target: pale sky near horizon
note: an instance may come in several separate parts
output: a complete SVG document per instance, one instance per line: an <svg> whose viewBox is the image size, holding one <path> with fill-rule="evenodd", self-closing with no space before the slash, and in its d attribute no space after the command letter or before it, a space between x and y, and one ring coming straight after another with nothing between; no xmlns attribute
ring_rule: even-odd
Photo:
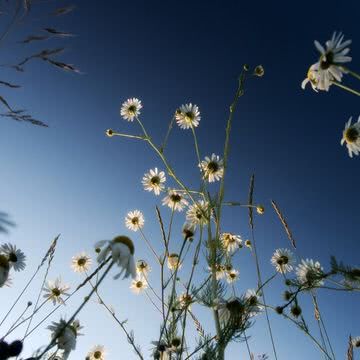
<svg viewBox="0 0 360 360"><path fill-rule="evenodd" d="M135 124L127 123L118 116L121 103L129 97L138 97L143 103L141 119L158 144L165 135L170 118L179 105L190 102L198 104L202 116L198 131L201 154L221 153L228 108L236 88L238 76L244 63L254 66L261 63L265 69L265 78L250 80L234 117L226 199L246 202L250 175L256 174L255 200L266 207L266 215L256 218L256 233L264 279L274 274L269 259L276 248L291 246L270 204L270 199L275 199L284 212L298 244L297 258L314 258L328 270L331 254L348 264L359 265L358 239L360 158L350 159L340 141L345 121L359 116L359 98L338 89L316 94L309 88L304 91L299 87L309 65L318 58L312 41L326 42L334 30L343 31L346 38L351 38L352 69L360 71L360 41L357 16L360 6L354 2L345 2L346 10L334 11L331 2L288 4L262 2L242 5L238 1L212 2L156 1L108 2L106 6L94 1L84 3L77 1L75 11L56 25L61 30L74 32L77 36L65 42L68 48L63 58L81 68L82 74L68 74L49 67L47 63L33 62L23 75L4 70L2 80L15 79L23 85L23 89L5 90L7 99L50 125L47 129L0 118L0 156L1 162L0 211L8 212L16 225L8 235L0 234L0 242L13 242L27 254L27 271L13 274L13 287L3 289L1 318L34 270L54 237L61 233L49 279L60 276L74 288L83 278L70 270L71 257L84 250L93 255L93 243L122 233L132 237L136 247L136 258L146 258L154 269L150 279L156 285L158 270L141 236L124 228L124 217L129 210L140 209L145 215L144 232L159 250L161 239L154 208L162 200L143 190L141 184L142 175L151 168L163 169L161 162L144 143L136 140L105 137L104 132L108 127L135 134L140 131ZM147 359L150 355L151 341L157 340L161 317L145 297L131 294L128 280L113 280L110 276L101 287L104 297L134 334ZM102 344L107 348L109 360L136 359L125 337L98 303L92 301L80 315L84 333L70 359L83 359L93 345ZM349 334L360 336L358 310L359 294L335 293L324 290L319 292L319 302L337 358L345 358ZM270 314L279 359L322 359L312 342L289 323L275 314ZM199 184L198 171L190 132L175 127L170 137L167 155L181 177L195 189ZM237 290L241 293L256 286L255 268L249 251L243 249L236 259L240 274ZM256 354L266 353L274 360L263 315L249 332L251 350ZM246 209L225 209L223 228L250 238ZM51 340L46 321L25 344L24 357ZM268 302L277 306L285 289L279 277L267 294ZM90 287L50 318L55 321L62 315L69 316L90 289ZM20 314L28 300L35 301L42 278L38 278L12 315ZM230 345L228 359L248 359L246 345L241 343ZM213 329L211 314L195 304L194 309L208 331ZM175 220L173 246L178 250L184 214L180 214ZM311 302L304 296L304 312L318 338ZM160 207L165 220L169 222L170 210ZM202 261L196 281L200 280L206 267ZM16 58L19 54L16 46L9 45ZM21 330L8 339L21 337L25 329ZM12 324L10 320L2 327L1 334ZM190 322L191 337L196 332ZM360 89L357 82L348 83ZM209 188L216 193L216 184ZM35 21L30 29L37 29Z"/></svg>

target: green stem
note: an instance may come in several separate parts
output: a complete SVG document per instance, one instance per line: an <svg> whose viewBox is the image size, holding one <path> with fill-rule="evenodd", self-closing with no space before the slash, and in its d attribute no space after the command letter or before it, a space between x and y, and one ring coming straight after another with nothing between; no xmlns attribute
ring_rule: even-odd
<svg viewBox="0 0 360 360"><path fill-rule="evenodd" d="M332 84L337 86L343 89L344 90L349 92L355 95L360 96L360 92L359 92L348 87L337 82L332 82Z"/></svg>

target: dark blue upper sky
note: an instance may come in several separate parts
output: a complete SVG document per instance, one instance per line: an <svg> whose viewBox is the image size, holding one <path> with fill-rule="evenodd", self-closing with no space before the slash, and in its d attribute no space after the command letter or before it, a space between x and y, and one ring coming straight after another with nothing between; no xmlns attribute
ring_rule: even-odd
<svg viewBox="0 0 360 360"><path fill-rule="evenodd" d="M95 241L124 231L123 218L127 211L139 208L145 213L149 233L157 240L159 235L153 210L155 198L142 190L140 182L143 173L154 166L163 167L155 155L141 143L125 139L104 137L104 130L111 127L129 133L140 133L135 124L128 124L119 117L120 104L129 97L139 97L143 103L142 119L157 143L163 139L172 114L179 105L189 102L198 104L202 117L198 132L201 154L222 153L225 123L243 63L265 66L265 77L248 80L245 95L240 101L233 125L226 199L245 202L251 173L256 175L255 199L267 206L266 216L257 219L257 235L264 272L271 274L269 260L274 249L290 246L277 218L270 208L270 199L275 199L283 210L298 243L299 256L317 259L327 268L331 254L350 264L358 265L358 239L360 158L349 159L346 148L339 146L343 128L348 118L360 115L359 98L333 87L328 93L315 93L309 88L303 91L300 86L309 65L316 61L318 55L312 42L316 39L323 43L330 38L334 30L343 31L346 37L353 39L351 69L360 71L360 36L358 22L360 7L355 1L340 2L273 2L107 1L77 2L76 11L52 26L75 33L76 37L66 42L69 48L64 57L84 71L80 76L51 69L46 63L33 62L24 74L16 74L16 81L23 84L25 88L4 93L10 102L29 109L33 115L47 122L50 127L45 129L1 119L0 150L2 180L0 189L1 209L10 213L18 225L6 239L14 242L30 254L35 246L42 249L55 234L63 233L57 271L72 276L67 266L72 255L84 249L89 251ZM358 296L345 294L330 297L324 292L323 307L338 358L343 358L349 333L359 334ZM180 175L196 188L199 182L191 134L176 128L171 135L167 154ZM143 306L144 300L128 294L128 284L115 284L110 280L105 291L112 295L113 287L119 292L121 311L137 332L145 350L158 329L157 314L151 314L148 329L138 329L147 313L136 314L136 306ZM282 359L321 358L307 340L275 318L275 328ZM105 343L110 352L110 359L116 359L116 351L130 352L124 338L120 344L108 334L106 339L97 339L91 327L95 322L88 311L85 315L88 328L79 350L85 351L94 342ZM247 212L238 209L225 212L224 227L248 237ZM252 263L249 256L241 255L242 289L255 286ZM260 339L255 330L252 335L254 351L271 353L265 330L259 329ZM10 39L5 57L18 58L21 50L10 42L22 39L22 31ZM280 301L280 283L270 297L273 304ZM13 80L14 73L4 70L2 80ZM147 248L138 246L138 257L147 257ZM346 77L344 81L360 90L360 84ZM36 19L26 28L35 31L40 25ZM36 266L37 256L29 255L29 267ZM233 353L245 354L245 347L238 344ZM34 349L44 340L39 335L38 342L33 344ZM299 341L303 350L295 350ZM290 340L283 339L286 330Z"/></svg>

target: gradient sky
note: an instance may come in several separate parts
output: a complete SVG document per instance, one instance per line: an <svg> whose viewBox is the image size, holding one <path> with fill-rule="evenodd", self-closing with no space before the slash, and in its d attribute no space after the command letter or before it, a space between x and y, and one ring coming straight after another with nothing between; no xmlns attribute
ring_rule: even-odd
<svg viewBox="0 0 360 360"><path fill-rule="evenodd" d="M226 200L246 201L250 175L256 173L255 200L267 207L266 215L256 218L256 232L263 274L271 275L273 270L268 262L275 248L291 246L276 216L270 209L270 199L276 200L285 214L298 245L297 256L318 259L327 269L331 254L349 264L359 265L358 238L360 165L358 158L350 159L345 148L340 146L342 130L349 117L359 116L359 99L334 87L329 93L316 94L310 88L304 91L299 87L309 66L318 58L312 41L326 42L334 30L343 31L351 40L352 69L359 70L360 38L358 23L359 4L354 1L336 2L247 2L133 1L129 2L107 1L105 5L98 1L78 2L76 12L52 25L78 35L66 43L69 48L63 59L75 64L84 72L80 75L64 73L39 62L33 62L22 75L3 70L2 80L22 83L23 89L2 92L11 103L28 109L32 114L50 125L47 129L0 119L0 153L1 165L0 210L8 212L17 225L7 236L0 234L0 240L13 242L28 255L28 271L14 274L12 289L2 289L2 309L4 313L38 264L51 241L57 234L61 236L50 278L60 275L75 287L80 280L69 269L71 257L83 250L90 252L95 241L123 233L132 236L136 244L137 257L152 260L142 239L125 228L123 218L129 210L142 209L146 219L145 232L158 249L161 241L153 206L161 201L141 188L142 173L153 167L163 168L158 158L141 142L104 136L104 131L109 127L137 135L141 130L118 117L121 103L129 97L139 97L143 103L142 120L156 142L161 142L171 117L178 105L189 102L199 105L202 117L198 132L200 148L203 155L222 152L225 123L243 63L264 65L266 76L247 82L245 95L240 101L233 123ZM151 341L157 339L160 317L144 297L130 294L128 281L115 281L110 278L102 286L104 298L114 306L120 319L128 319L127 327L135 331L136 341L141 344L146 359ZM86 336L79 339L78 346L70 359L82 359L92 345L103 344L109 351L108 359L136 359L125 338L99 304L91 303L80 316ZM337 358L344 358L349 334L359 335L358 294L332 293L325 290L319 293L319 302ZM303 334L277 315L270 314L280 359L321 359L320 354ZM196 188L200 182L190 132L175 128L171 135L167 155L179 174L187 183ZM238 257L236 265L240 269L239 292L256 286L255 268L249 253L244 250ZM263 316L249 332L251 349L255 354L266 353L273 359ZM249 237L246 210L228 209L224 213L223 229ZM25 356L48 341L49 331L40 327L25 345ZM11 45L25 33L21 30L9 40L4 57L16 59L33 51ZM277 306L281 300L282 283L279 279L268 293L268 302ZM245 344L234 344L228 350L228 359L247 358ZM51 318L71 313L82 299L82 295ZM35 300L39 287L35 284L22 301ZM39 18L27 26L26 34L40 27ZM200 310L205 326L211 329L211 317ZM305 306L307 319L313 318L312 306ZM179 232L183 219L181 214L176 222L175 231ZM359 89L359 84L346 77L345 82ZM168 219L170 211L162 207L164 218ZM21 313L23 305L19 305L13 315ZM152 279L157 280L155 269Z"/></svg>

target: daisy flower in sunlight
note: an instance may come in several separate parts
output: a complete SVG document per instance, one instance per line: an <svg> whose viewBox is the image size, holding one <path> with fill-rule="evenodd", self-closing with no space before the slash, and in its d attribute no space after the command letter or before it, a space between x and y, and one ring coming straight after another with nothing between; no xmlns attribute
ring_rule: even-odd
<svg viewBox="0 0 360 360"><path fill-rule="evenodd" d="M125 224L127 228L133 231L137 231L142 228L143 228L145 220L143 214L138 210L133 210L135 211L130 211L125 218Z"/></svg>
<svg viewBox="0 0 360 360"><path fill-rule="evenodd" d="M87 354L86 359L87 360L105 360L105 347L101 345L97 345Z"/></svg>
<svg viewBox="0 0 360 360"><path fill-rule="evenodd" d="M357 122L353 124L351 124L352 120L352 116L345 125L345 128L343 132L343 136L341 140L341 145L346 144L348 151L350 157L353 157L353 152L355 155L359 155L360 151L360 115Z"/></svg>
<svg viewBox="0 0 360 360"><path fill-rule="evenodd" d="M207 217L209 204L203 200L201 200L190 206L186 214L186 218L189 224L193 225L193 226L206 224L208 221Z"/></svg>
<svg viewBox="0 0 360 360"><path fill-rule="evenodd" d="M113 278L118 279L122 274L125 270L124 279L131 275L133 279L136 277L136 267L134 258L135 248L133 243L131 239L126 236L118 236L111 240L103 240L96 243L95 247L101 249L97 258L98 263L105 261L108 255L111 253L113 261L122 269L120 273Z"/></svg>
<svg viewBox="0 0 360 360"><path fill-rule="evenodd" d="M143 291L148 287L147 281L145 279L139 278L137 279L132 280L132 282L130 286L130 288L135 294L139 294Z"/></svg>
<svg viewBox="0 0 360 360"><path fill-rule="evenodd" d="M13 245L9 243L6 243L0 246L0 253L1 253L7 256L9 261L10 266L16 271L19 271L24 270L25 266L25 261L26 257L23 252L14 245Z"/></svg>
<svg viewBox="0 0 360 360"><path fill-rule="evenodd" d="M360 336L356 337L352 339L352 343L353 347L358 348L360 348Z"/></svg>
<svg viewBox="0 0 360 360"><path fill-rule="evenodd" d="M175 116L178 126L183 129L188 129L192 127L197 127L199 124L201 118L199 109L197 105L193 105L190 103L191 104L186 104L181 106L176 112Z"/></svg>
<svg viewBox="0 0 360 360"><path fill-rule="evenodd" d="M167 262L169 270L174 270L179 267L179 269L181 268L181 264L179 264L179 255L175 253L173 253L168 256L168 258Z"/></svg>
<svg viewBox="0 0 360 360"><path fill-rule="evenodd" d="M237 235L229 233L222 233L220 236L220 240L222 244L224 249L229 253L234 251L238 248L242 248L242 240L240 236L241 235Z"/></svg>
<svg viewBox="0 0 360 360"><path fill-rule="evenodd" d="M291 272L293 269L294 262L294 258L292 253L290 250L286 249L277 249L274 253L271 259L271 263L275 268L277 272L284 273Z"/></svg>
<svg viewBox="0 0 360 360"><path fill-rule="evenodd" d="M207 155L205 158L199 165L203 175L203 178L209 182L209 183L213 182L218 181L223 177L224 169L223 161L218 155L212 154L210 159Z"/></svg>
<svg viewBox="0 0 360 360"><path fill-rule="evenodd" d="M146 277L151 270L151 269L150 265L144 260L138 260L136 264L136 270L137 274L141 276L142 275Z"/></svg>
<svg viewBox="0 0 360 360"><path fill-rule="evenodd" d="M167 195L163 198L162 203L165 207L166 205L170 208L175 211L177 211L181 212L188 204L188 202L183 195L175 190L171 189L168 189L168 191Z"/></svg>
<svg viewBox="0 0 360 360"><path fill-rule="evenodd" d="M131 122L135 119L134 118L140 115L140 110L142 109L142 105L140 100L136 98L130 98L123 103L121 107L120 114L124 120L126 120Z"/></svg>
<svg viewBox="0 0 360 360"><path fill-rule="evenodd" d="M256 210L259 215L263 215L265 212L265 207L262 205L257 205L256 208Z"/></svg>
<svg viewBox="0 0 360 360"><path fill-rule="evenodd" d="M311 259L305 259L307 260L302 260L300 264L298 265L296 270L297 278L301 286L306 289L309 289L323 285L323 274L324 276L323 269L319 262L315 262Z"/></svg>
<svg viewBox="0 0 360 360"><path fill-rule="evenodd" d="M320 58L318 62L310 67L308 72L307 79L303 80L302 87L304 88L307 82L310 82L314 90L323 90L328 91L333 81L341 82L343 74L347 72L342 66L342 64L350 62L352 59L348 54L351 49L347 46L351 44L351 40L343 41L344 37L342 33L338 33L334 32L331 39L326 42L324 48L316 39L314 43L316 48L320 54Z"/></svg>
<svg viewBox="0 0 360 360"><path fill-rule="evenodd" d="M238 280L239 276L239 271L235 270L236 269L232 269L226 272L226 279L229 284L230 284Z"/></svg>
<svg viewBox="0 0 360 360"><path fill-rule="evenodd" d="M84 252L81 253L73 257L71 262L71 266L74 272L80 273L88 271L91 266L92 262L92 260L90 256L89 256Z"/></svg>
<svg viewBox="0 0 360 360"><path fill-rule="evenodd" d="M226 270L224 266L220 264L216 264L215 267L216 279L218 280L223 279L226 275Z"/></svg>
<svg viewBox="0 0 360 360"><path fill-rule="evenodd" d="M58 278L54 281L47 281L46 285L43 289L45 293L43 296L45 298L52 301L55 306L56 304L57 303L66 305L62 297L63 295L67 296L71 295L70 294L66 292L70 289L70 287L62 282L61 278Z"/></svg>
<svg viewBox="0 0 360 360"><path fill-rule="evenodd" d="M166 178L165 173L162 171L159 172L157 168L154 169L150 169L148 173L145 173L142 182L143 185L145 190L150 192L152 191L156 194L154 195L159 195L161 191L163 191L165 187L164 182L165 184Z"/></svg>
<svg viewBox="0 0 360 360"><path fill-rule="evenodd" d="M0 287L3 287L7 283L9 276L10 264L8 259L7 256L0 254Z"/></svg>
<svg viewBox="0 0 360 360"><path fill-rule="evenodd" d="M71 351L75 350L76 346L77 336L80 336L79 330L82 328L78 320L75 320L70 324L66 326L67 323L68 322L61 318L59 322L51 322L53 323L47 327L52 332L51 337L57 339L56 342L58 349L63 350L63 354L62 359L67 359Z"/></svg>

